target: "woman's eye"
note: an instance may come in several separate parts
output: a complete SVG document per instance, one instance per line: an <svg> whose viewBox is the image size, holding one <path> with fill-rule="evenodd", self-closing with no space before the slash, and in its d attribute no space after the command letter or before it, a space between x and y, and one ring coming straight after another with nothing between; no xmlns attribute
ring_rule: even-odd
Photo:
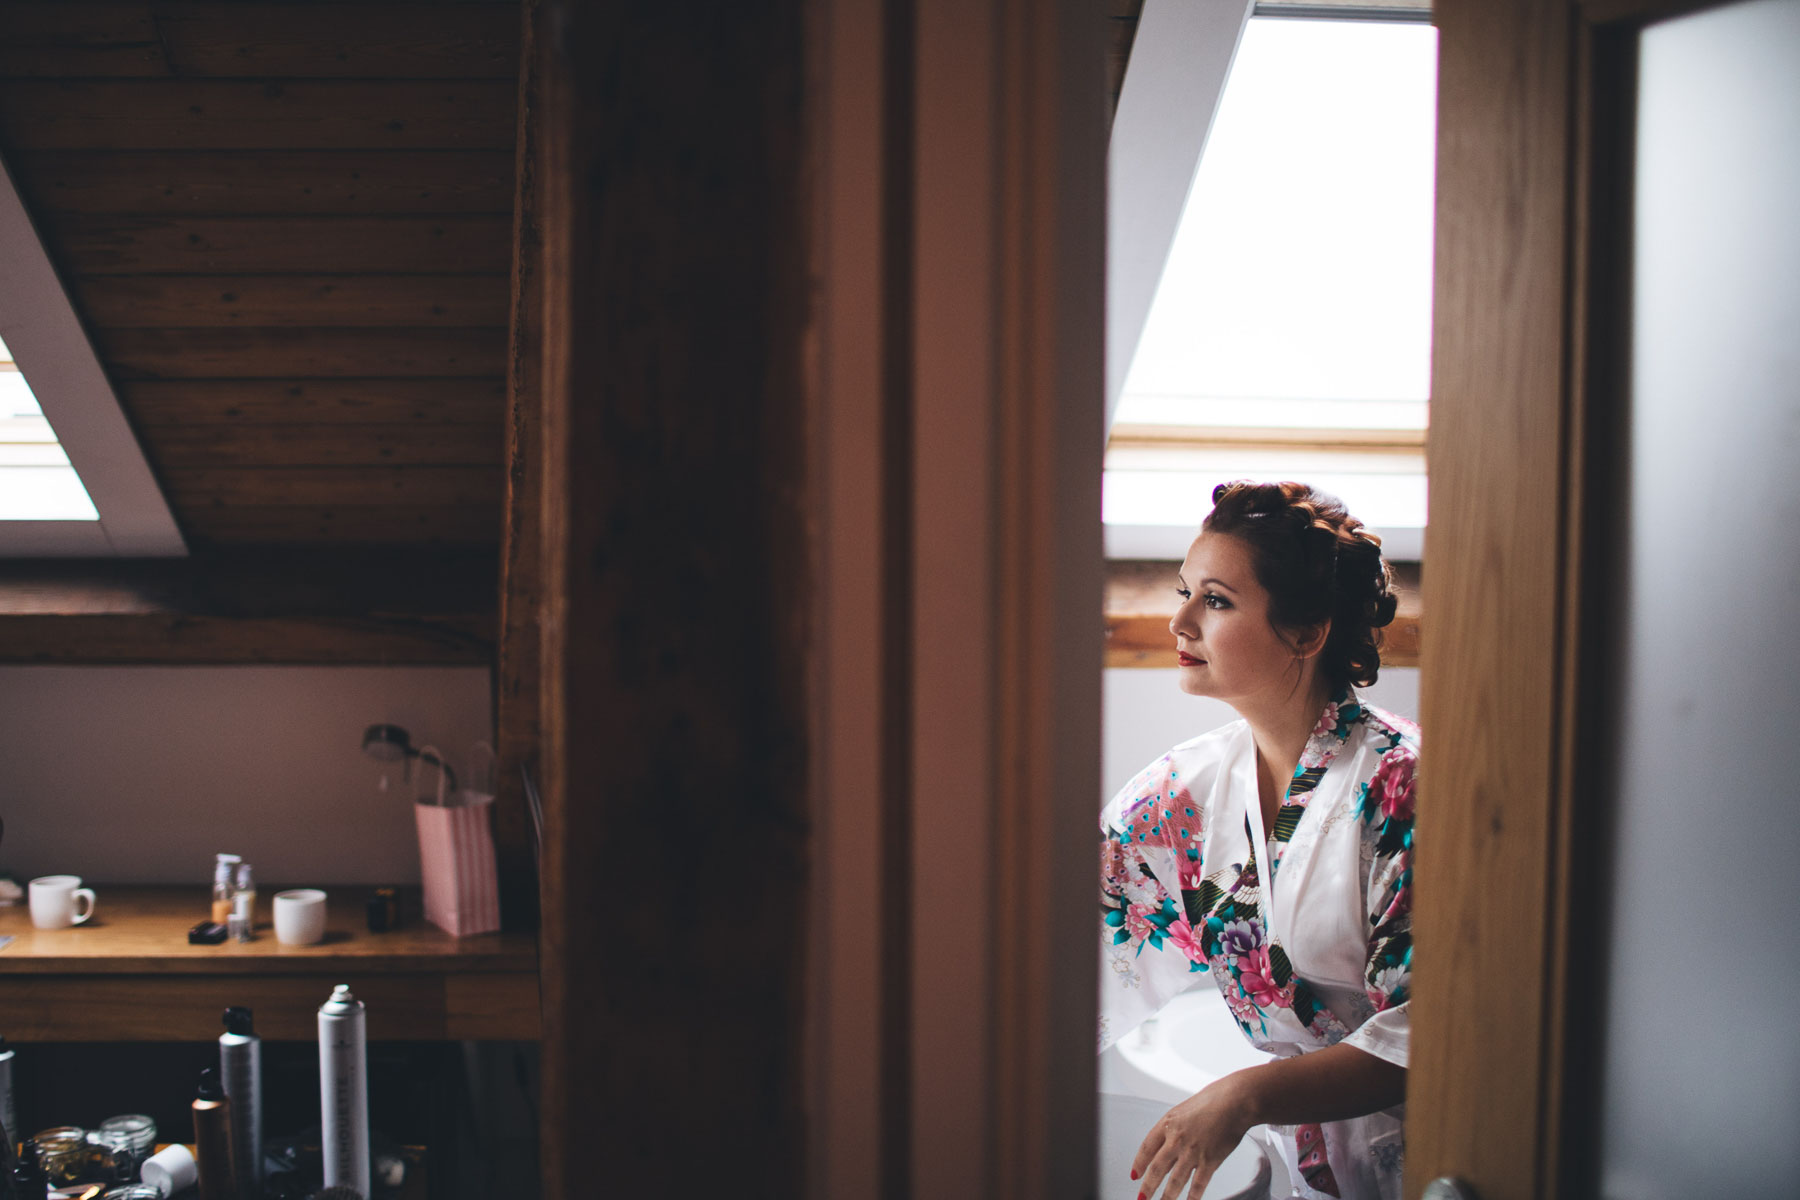
<svg viewBox="0 0 1800 1200"><path fill-rule="evenodd" d="M1217 594L1212 593L1208 593L1204 598L1205 607L1216 609L1223 609L1231 607L1229 601Z"/></svg>
<svg viewBox="0 0 1800 1200"><path fill-rule="evenodd" d="M1191 591L1182 586L1175 589L1178 596L1185 600L1191 599L1192 595Z"/></svg>

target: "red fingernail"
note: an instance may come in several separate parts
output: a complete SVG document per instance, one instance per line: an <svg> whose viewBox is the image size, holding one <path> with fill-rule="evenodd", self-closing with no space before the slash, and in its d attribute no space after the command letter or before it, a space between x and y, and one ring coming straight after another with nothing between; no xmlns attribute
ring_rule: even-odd
<svg viewBox="0 0 1800 1200"><path fill-rule="evenodd" d="M1139 1178L1139 1174L1134 1168L1130 1174L1130 1178L1134 1181Z"/></svg>

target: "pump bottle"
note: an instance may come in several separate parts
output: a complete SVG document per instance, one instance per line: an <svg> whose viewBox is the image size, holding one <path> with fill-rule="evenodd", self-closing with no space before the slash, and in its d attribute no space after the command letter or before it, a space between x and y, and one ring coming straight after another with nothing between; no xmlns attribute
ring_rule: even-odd
<svg viewBox="0 0 1800 1200"><path fill-rule="evenodd" d="M194 1119L199 1198L203 1200L237 1200L236 1177L232 1140L231 1102L227 1098L214 1068L207 1068L202 1071L196 1097L192 1105Z"/></svg>

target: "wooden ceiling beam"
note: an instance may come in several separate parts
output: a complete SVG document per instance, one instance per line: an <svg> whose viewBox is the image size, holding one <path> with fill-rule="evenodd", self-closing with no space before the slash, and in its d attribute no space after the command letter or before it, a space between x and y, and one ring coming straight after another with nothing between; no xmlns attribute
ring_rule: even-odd
<svg viewBox="0 0 1800 1200"><path fill-rule="evenodd" d="M14 561L0 583L0 663L403 663L480 664L490 660L493 638L496 559L489 551L393 549L252 551L182 560L119 560L103 563L75 560Z"/></svg>
<svg viewBox="0 0 1800 1200"><path fill-rule="evenodd" d="M217 548L311 545L330 546L389 545L494 547L499 542L501 515L497 503L360 506L352 502L303 505L208 504L203 501L180 511L190 543Z"/></svg>
<svg viewBox="0 0 1800 1200"><path fill-rule="evenodd" d="M344 506L362 508L393 506L486 506L493 518L497 539L503 483L500 470L466 466L363 466L355 467L207 467L184 470L167 485L170 497L184 513L208 507L255 506Z"/></svg>

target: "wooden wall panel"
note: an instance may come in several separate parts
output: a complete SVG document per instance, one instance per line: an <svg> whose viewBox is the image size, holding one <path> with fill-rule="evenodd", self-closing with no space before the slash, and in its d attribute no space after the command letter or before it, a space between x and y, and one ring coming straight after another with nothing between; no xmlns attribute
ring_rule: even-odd
<svg viewBox="0 0 1800 1200"><path fill-rule="evenodd" d="M337 437L342 426L407 423L461 425L498 421L504 405L505 384L501 379L336 379L332 380L183 380L123 382L119 388L121 398L141 429L198 423L214 423L255 427L263 424L318 425ZM341 429L342 437L356 437L354 429Z"/></svg>
<svg viewBox="0 0 1800 1200"><path fill-rule="evenodd" d="M313 328L210 329L105 329L95 338L104 360L117 378L278 378L363 377L496 377L504 373L505 333L503 326L466 329L367 329Z"/></svg>
<svg viewBox="0 0 1800 1200"><path fill-rule="evenodd" d="M371 506L349 503L256 505L251 503L213 504L211 496L201 495L181 511L184 526L200 544L215 546L259 546L277 544L301 544L309 546L420 545L492 547L497 542L498 499L472 504L385 505Z"/></svg>
<svg viewBox="0 0 1800 1200"><path fill-rule="evenodd" d="M512 82L495 80L424 81L262 82L166 80L100 81L0 80L0 138L10 147L26 150L266 149L505 149L513 140Z"/></svg>
<svg viewBox="0 0 1800 1200"><path fill-rule="evenodd" d="M12 150L7 159L37 212L64 214L102 213L175 216L226 215L339 215L471 213L509 213L512 194L512 155L505 150L469 150L169 151L165 150Z"/></svg>
<svg viewBox="0 0 1800 1200"><path fill-rule="evenodd" d="M70 215L49 214L44 229L70 271L77 275L167 273L377 273L502 274L509 269L510 219L501 215L436 215L429 217L198 217L190 219L86 214Z"/></svg>
<svg viewBox="0 0 1800 1200"><path fill-rule="evenodd" d="M183 507L276 505L319 506L337 504L360 508L392 506L419 506L470 507L488 505L497 522L502 481L498 470L462 466L352 467L256 467L226 468L199 467L181 471L169 486L170 497Z"/></svg>
<svg viewBox="0 0 1800 1200"><path fill-rule="evenodd" d="M0 24L12 35L0 45L0 73L20 77L275 77L512 78L517 66L517 7L508 3L438 4L287 4L147 2L124 3L27 0L0 4Z"/></svg>
<svg viewBox="0 0 1800 1200"><path fill-rule="evenodd" d="M518 4L245 0L239 2L0 0L0 148L153 462L191 542L497 542L518 66Z"/></svg>
<svg viewBox="0 0 1800 1200"><path fill-rule="evenodd" d="M162 425L140 430L153 461L163 468L228 467L252 461L260 466L329 466L413 465L499 467L502 461L501 432L498 420L475 424L357 424L352 426L213 424Z"/></svg>
<svg viewBox="0 0 1800 1200"><path fill-rule="evenodd" d="M86 315L93 324L113 329L136 328L232 326L418 327L422 326L499 328L507 319L506 277L493 275L435 276L383 275L195 276L92 276L77 281Z"/></svg>

